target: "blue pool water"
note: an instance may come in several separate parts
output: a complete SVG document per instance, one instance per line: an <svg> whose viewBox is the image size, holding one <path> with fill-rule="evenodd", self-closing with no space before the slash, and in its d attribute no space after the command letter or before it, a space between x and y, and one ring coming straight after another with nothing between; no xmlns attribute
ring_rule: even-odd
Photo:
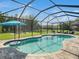
<svg viewBox="0 0 79 59"><path fill-rule="evenodd" d="M8 43L7 46L15 48L19 51L24 53L33 54L37 54L48 53L52 53L58 51L63 47L62 42L63 44L63 40L69 40L69 38L75 38L73 36L65 35L51 35L47 36L44 36L36 38L29 38L21 41L17 41L17 44L11 45L11 42Z"/></svg>

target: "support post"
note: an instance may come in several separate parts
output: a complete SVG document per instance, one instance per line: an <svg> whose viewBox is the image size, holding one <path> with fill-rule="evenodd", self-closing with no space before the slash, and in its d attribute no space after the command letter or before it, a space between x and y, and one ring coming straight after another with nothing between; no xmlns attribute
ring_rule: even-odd
<svg viewBox="0 0 79 59"><path fill-rule="evenodd" d="M47 35L48 33L48 22L47 24Z"/></svg>

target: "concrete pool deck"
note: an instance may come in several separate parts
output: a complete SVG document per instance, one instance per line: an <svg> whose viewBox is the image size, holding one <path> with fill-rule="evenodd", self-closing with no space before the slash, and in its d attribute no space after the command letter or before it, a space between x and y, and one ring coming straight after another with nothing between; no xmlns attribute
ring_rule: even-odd
<svg viewBox="0 0 79 59"><path fill-rule="evenodd" d="M78 59L79 58L78 55L79 55L79 39L78 36L75 36L76 38L72 39L72 40L66 40L63 42L63 48L59 51L55 53L49 53L49 54L38 54L36 55L36 54L28 54L21 59ZM1 49L7 47L3 45L5 42L7 42L7 41L11 41L11 40L0 40L0 51L4 51L4 49ZM7 56L12 53L8 53L5 55L5 52L2 53L3 55ZM16 58L13 58L13 59L16 59L18 57L16 56ZM3 57L2 59L4 58L4 59L6 59L6 58L4 58L4 56ZM70 35L70 34L67 34L67 35ZM39 36L36 36L36 37L39 37ZM0 54L0 57L2 57ZM73 36L72 34L71 36ZM11 58L12 59L12 57ZM50 34L51 35L51 34ZM62 35L63 35L63 34ZM23 39L23 38L22 39ZM13 39L12 39L13 40ZM10 49L11 50L11 49ZM6 51L7 51L7 50ZM0 53L1 54L1 53ZM21 54L21 53L20 53ZM19 55L19 54L18 55ZM23 55L22 55L23 56ZM8 58L8 57L7 58Z"/></svg>

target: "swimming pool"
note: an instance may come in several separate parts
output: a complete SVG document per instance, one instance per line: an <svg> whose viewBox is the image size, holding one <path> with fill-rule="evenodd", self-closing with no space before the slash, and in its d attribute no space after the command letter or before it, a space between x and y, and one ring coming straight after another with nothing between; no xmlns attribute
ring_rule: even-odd
<svg viewBox="0 0 79 59"><path fill-rule="evenodd" d="M33 37L35 38L29 38L22 40L9 42L5 45L9 47L15 48L19 51L24 53L33 54L37 54L50 53L56 52L60 50L63 46L62 44L64 40L69 40L71 38L75 38L73 36L67 35L45 35L41 37L35 37L37 38ZM13 44L13 43L17 43L18 44Z"/></svg>

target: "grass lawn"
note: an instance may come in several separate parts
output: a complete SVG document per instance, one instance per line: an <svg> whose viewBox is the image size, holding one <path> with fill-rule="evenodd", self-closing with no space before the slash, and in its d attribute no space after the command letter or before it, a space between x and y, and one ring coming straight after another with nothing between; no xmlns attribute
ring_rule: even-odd
<svg viewBox="0 0 79 59"><path fill-rule="evenodd" d="M14 37L14 33L0 33L0 40L7 40L15 38ZM20 36L21 38L25 37L29 37L33 35L32 34L31 32L27 32L25 33L21 33ZM34 37L36 35L40 35L40 32L33 32ZM16 39L18 36L18 34L16 34ZM43 34L46 34L44 31Z"/></svg>
<svg viewBox="0 0 79 59"><path fill-rule="evenodd" d="M0 33L0 40L4 40L11 39L13 38L13 34L11 33Z"/></svg>
<svg viewBox="0 0 79 59"><path fill-rule="evenodd" d="M7 40L15 38L14 37L14 33L0 33L0 40ZM30 32L24 32L26 33L21 33L20 36L21 38L25 37L29 37L32 36L32 33ZM34 32L33 31L33 36L40 35L40 32ZM47 30L42 30L42 34L47 34ZM16 34L16 39L18 36L18 34ZM49 32L50 33L51 33L50 29Z"/></svg>
<svg viewBox="0 0 79 59"><path fill-rule="evenodd" d="M0 40L7 40L15 38L14 37L14 33L0 33ZM32 33L31 32L27 32L25 33L21 33L20 36L21 38L25 37L29 37L32 36ZM34 32L33 31L33 36L40 35L40 32ZM47 34L47 31L47 30L42 30L42 34ZM79 32L76 32L75 35L79 35ZM51 33L53 32L51 31L50 29L48 32ZM16 34L16 39L18 36L18 34ZM63 31L66 32L68 30ZM56 31L56 30L55 29L55 31Z"/></svg>

